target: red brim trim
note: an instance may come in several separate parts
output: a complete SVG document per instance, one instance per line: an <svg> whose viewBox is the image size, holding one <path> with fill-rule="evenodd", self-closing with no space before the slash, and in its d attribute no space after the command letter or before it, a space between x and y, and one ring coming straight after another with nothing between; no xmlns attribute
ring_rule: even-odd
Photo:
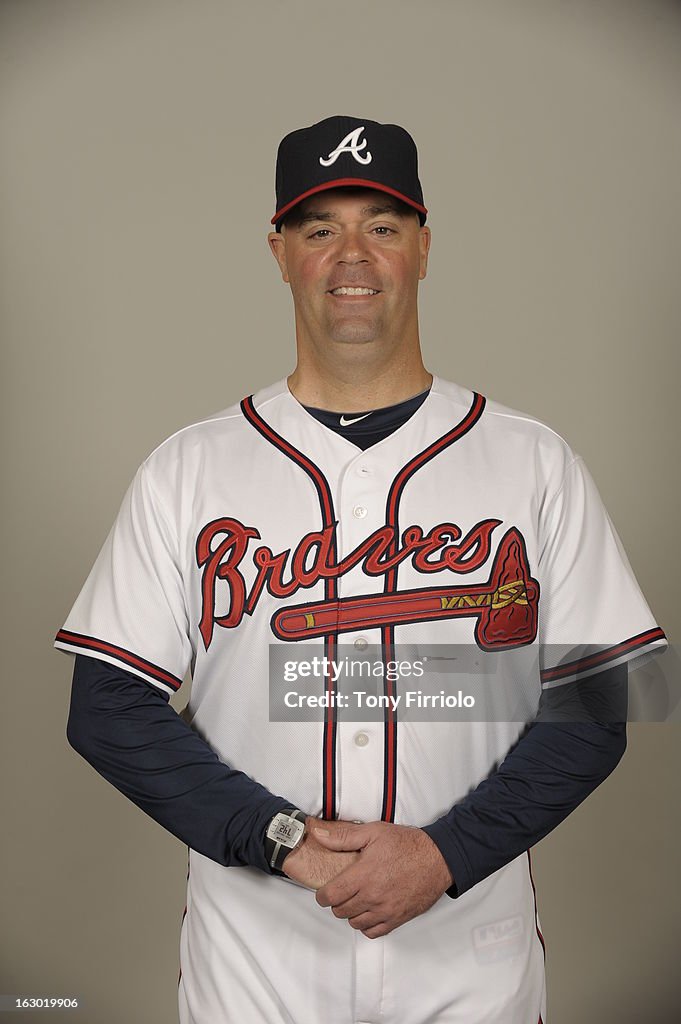
<svg viewBox="0 0 681 1024"><path fill-rule="evenodd" d="M378 190L393 196L427 216L427 208L411 199L398 191L380 183L374 182L366 179L342 178L327 182L308 190L295 198L277 211L271 220L273 225L295 206L308 197L323 191L338 187L351 186L358 186Z"/></svg>

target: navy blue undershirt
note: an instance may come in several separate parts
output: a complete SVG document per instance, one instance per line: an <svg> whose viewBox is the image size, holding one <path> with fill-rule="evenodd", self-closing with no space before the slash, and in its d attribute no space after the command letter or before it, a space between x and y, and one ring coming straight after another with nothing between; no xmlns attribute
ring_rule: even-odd
<svg viewBox="0 0 681 1024"><path fill-rule="evenodd" d="M306 410L324 425L340 434L363 450L384 439L405 423L417 410L428 396L430 388L417 395L394 405L367 412L353 412L342 414L312 407L304 406Z"/></svg>
<svg viewBox="0 0 681 1024"><path fill-rule="evenodd" d="M228 866L249 865L270 873L262 842L267 824L276 812L292 805L290 798L272 793L251 778L221 762L210 746L172 708L167 694L138 677L102 660L76 655L67 732L68 741L105 779L185 844L219 863ZM455 898L538 842L576 808L613 770L626 748L626 666L620 666L581 682L544 693L537 717L497 769L444 816L424 828L441 850L455 881L448 894ZM342 426L340 414L309 408L310 414L363 449L386 437L412 416L428 395L428 390L404 402L372 412L343 414L354 423ZM603 713L604 695L610 695L609 712Z"/></svg>

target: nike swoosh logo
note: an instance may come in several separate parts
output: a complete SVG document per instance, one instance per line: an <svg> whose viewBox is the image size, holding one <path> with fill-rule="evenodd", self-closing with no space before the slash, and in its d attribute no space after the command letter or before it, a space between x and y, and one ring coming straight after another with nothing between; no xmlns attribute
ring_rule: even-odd
<svg viewBox="0 0 681 1024"><path fill-rule="evenodd" d="M340 425L345 426L353 424L365 418L372 413L367 413L351 419L347 418L343 415L340 416Z"/></svg>

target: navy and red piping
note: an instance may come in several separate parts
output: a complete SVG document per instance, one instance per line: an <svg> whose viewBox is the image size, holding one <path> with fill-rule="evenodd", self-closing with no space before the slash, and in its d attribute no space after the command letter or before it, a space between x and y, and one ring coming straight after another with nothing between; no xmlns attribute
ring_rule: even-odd
<svg viewBox="0 0 681 1024"><path fill-rule="evenodd" d="M187 876L186 880L188 885L190 873L190 849L188 846L187 851ZM188 903L186 903L182 914L180 931L181 930L185 920L186 914L187 916ZM178 983L178 989L182 979L182 968L180 963L177 985Z"/></svg>
<svg viewBox="0 0 681 1024"><path fill-rule="evenodd" d="M535 926L536 932L540 942L545 958L546 952L545 941L539 925L535 883L534 882L531 861L531 854L529 848L527 851L529 874L532 888L534 904Z"/></svg>
<svg viewBox="0 0 681 1024"><path fill-rule="evenodd" d="M301 468L314 484L319 500L324 527L334 527L336 522L330 486L321 470L306 456L270 427L254 408L252 395L242 401L241 410L248 422L270 443ZM330 706L325 709L322 761L322 793L323 807L322 816L326 819L336 818L336 763L337 717L334 699L329 701ZM324 653L327 666L336 655L337 634L332 634L324 638ZM325 601L336 601L337 593L336 578L325 578ZM325 682L326 693L331 696L334 692L333 676L328 672ZM336 558L336 540L334 532L331 553L332 557Z"/></svg>
<svg viewBox="0 0 681 1024"><path fill-rule="evenodd" d="M465 417L454 427L410 460L398 473L390 487L386 507L386 524L393 528L393 539L385 557L395 556L399 531L399 503L407 481L425 464L462 437L478 422L486 404L485 397L473 392L473 400ZM388 700L384 731L384 790L381 820L393 822L395 816L397 783L397 724L392 700ZM384 664L393 659L394 643L394 626L385 626L382 630L382 641ZM397 589L398 565L385 573L384 592L390 594L395 593ZM389 697L393 696L394 685L387 670L384 674L384 692Z"/></svg>
<svg viewBox="0 0 681 1024"><path fill-rule="evenodd" d="M604 649L596 653L558 666L554 668L542 670L540 674L542 683L554 681L577 674L583 673L591 669L600 668L621 657L656 641L667 639L662 629L656 627L632 637L616 645Z"/></svg>
<svg viewBox="0 0 681 1024"><path fill-rule="evenodd" d="M430 445L406 464L394 479L389 491L386 510L386 523L393 527L394 538L388 554L393 555L396 549L398 530L399 504L404 487L414 473L443 450L466 434L480 418L485 406L485 399L474 392L472 404L465 417L453 428ZM265 439L303 469L314 483L320 503L324 527L334 527L336 523L330 487L322 471L307 457L266 423L254 408L251 395L240 404L244 416ZM325 711L323 755L323 817L334 818L336 811L336 757L337 723L335 701L329 701L330 706ZM397 778L396 765L397 741L397 722L389 700L385 723L384 762L384 789L382 811L382 820L393 821L395 816ZM384 663L392 659L394 647L394 626L382 628L382 648ZM384 592L395 593L397 586L397 566L386 573ZM325 601L334 601L337 596L336 579L328 576L325 580ZM325 657L333 659L337 642L337 633L325 636ZM387 671L384 675L385 692L390 696L394 684L389 680ZM334 685L330 676L326 680L326 692L333 695ZM332 555L336 556L335 538Z"/></svg>
<svg viewBox="0 0 681 1024"><path fill-rule="evenodd" d="M176 691L181 687L182 680L154 664L120 647L90 636L61 629L56 635L55 640L82 649L84 654L95 652L107 654L122 662L134 670L142 671L147 675Z"/></svg>
<svg viewBox="0 0 681 1024"><path fill-rule="evenodd" d="M527 852L529 873L533 895L534 907L535 930L542 948L544 960L546 960L546 949L544 937L539 926L536 891L532 870L531 859L531 852L528 848ZM541 1012L538 1020L538 1024L544 1024Z"/></svg>

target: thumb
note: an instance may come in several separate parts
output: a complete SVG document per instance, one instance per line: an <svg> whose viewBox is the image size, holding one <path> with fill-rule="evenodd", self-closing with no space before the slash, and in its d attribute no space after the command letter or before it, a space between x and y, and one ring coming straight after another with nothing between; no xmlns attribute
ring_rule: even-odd
<svg viewBox="0 0 681 1024"><path fill-rule="evenodd" d="M337 827L330 831L322 827L313 826L312 832L315 839L327 849L335 851L356 851L362 849L367 843L364 826L351 824Z"/></svg>

